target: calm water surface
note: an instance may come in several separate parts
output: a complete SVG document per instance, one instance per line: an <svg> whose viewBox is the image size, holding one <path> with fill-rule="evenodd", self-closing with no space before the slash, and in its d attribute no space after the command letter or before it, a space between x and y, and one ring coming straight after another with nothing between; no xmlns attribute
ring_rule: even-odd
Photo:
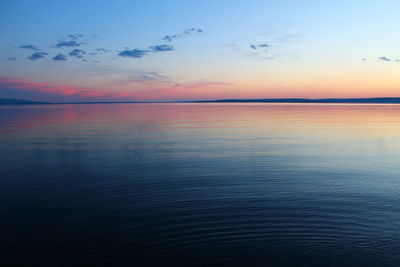
<svg viewBox="0 0 400 267"><path fill-rule="evenodd" d="M236 104L112 104L0 106L0 260L3 266L186 266L400 266L400 105Z"/></svg>

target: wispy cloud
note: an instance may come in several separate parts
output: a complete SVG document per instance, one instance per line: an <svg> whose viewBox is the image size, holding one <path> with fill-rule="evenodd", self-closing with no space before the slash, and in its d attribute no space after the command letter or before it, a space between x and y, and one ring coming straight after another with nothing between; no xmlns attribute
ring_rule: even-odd
<svg viewBox="0 0 400 267"><path fill-rule="evenodd" d="M377 58L382 61L391 61L391 59L384 56Z"/></svg>
<svg viewBox="0 0 400 267"><path fill-rule="evenodd" d="M259 44L251 44L250 47L251 48L255 50L259 49L260 48L268 48L270 45L263 43Z"/></svg>
<svg viewBox="0 0 400 267"><path fill-rule="evenodd" d="M67 37L74 40L78 40L78 39L83 37L85 35L81 34L70 34L68 35L67 36Z"/></svg>
<svg viewBox="0 0 400 267"><path fill-rule="evenodd" d="M43 58L47 55L49 54L45 52L36 52L34 53L28 57L28 59L33 61Z"/></svg>
<svg viewBox="0 0 400 267"><path fill-rule="evenodd" d="M276 54L274 55L270 54L270 52L268 48L273 47L269 44L263 43L255 44L251 44L247 47L240 46L239 44L235 43L227 43L222 46L237 53L240 53L242 57L243 56L255 59L255 60L268 61L274 60L277 56Z"/></svg>
<svg viewBox="0 0 400 267"><path fill-rule="evenodd" d="M80 46L80 43L76 42L78 41L71 40L69 41L59 41L56 45L57 48L71 47Z"/></svg>
<svg viewBox="0 0 400 267"><path fill-rule="evenodd" d="M102 48L98 48L93 51L88 53L88 55L93 56L97 55L111 52L111 50L110 49ZM129 50L129 48L127 48L124 50Z"/></svg>
<svg viewBox="0 0 400 267"><path fill-rule="evenodd" d="M147 89L162 88L167 86L171 86L179 84L167 76L158 72L137 71L134 73L127 73L121 77L120 77L109 84L113 85L117 85L125 86L131 86L135 88L149 88Z"/></svg>
<svg viewBox="0 0 400 267"><path fill-rule="evenodd" d="M10 97L23 98L33 99L47 101L78 101L84 99L88 100L93 99L100 97L106 97L114 95L108 93L88 88L77 87L61 85L61 84L48 83L32 82L21 79L15 78L0 78L0 88L3 94L7 93Z"/></svg>
<svg viewBox="0 0 400 267"><path fill-rule="evenodd" d="M186 30L182 33L186 35L195 34L202 33L203 31L202 29L196 28L191 28Z"/></svg>
<svg viewBox="0 0 400 267"><path fill-rule="evenodd" d="M80 46L86 43L87 41L87 36L85 39L85 35L81 34L69 34L64 37L59 39L55 47L60 48L71 47L75 47Z"/></svg>
<svg viewBox="0 0 400 267"><path fill-rule="evenodd" d="M75 57L80 59L84 57L85 53L85 51L81 49L73 49L73 50L69 52L69 54L70 56Z"/></svg>
<svg viewBox="0 0 400 267"><path fill-rule="evenodd" d="M110 51L110 50L103 48L97 48L95 51L98 53L106 53Z"/></svg>
<svg viewBox="0 0 400 267"><path fill-rule="evenodd" d="M209 82L202 82L192 83L176 86L177 88L190 89L200 88L207 87L219 87L232 86L233 84L231 83L215 81L211 82L207 81Z"/></svg>
<svg viewBox="0 0 400 267"><path fill-rule="evenodd" d="M144 56L149 52L148 50L138 49L134 49L130 50L124 50L119 52L118 55L124 57L140 58Z"/></svg>
<svg viewBox="0 0 400 267"><path fill-rule="evenodd" d="M233 86L233 84L229 83L222 82L216 81L208 81L206 82L198 82L181 84L179 83L170 84L169 86L136 92L135 97L142 100L152 100L156 95L159 100L182 99L198 99L204 94L204 90L208 91L212 90L213 91L222 88Z"/></svg>
<svg viewBox="0 0 400 267"><path fill-rule="evenodd" d="M169 77L166 76L157 72L140 72L133 75L131 80L138 83L149 82L149 81L152 82L156 81L157 82L165 82L170 81Z"/></svg>
<svg viewBox="0 0 400 267"><path fill-rule="evenodd" d="M55 45L51 46L53 48L58 48L63 49L68 48L73 49L68 54L69 56L77 58L87 62L85 55L89 56L89 57L111 52L115 53L115 50L111 50L106 48L101 47L86 53L84 46L87 42L87 39L100 38L98 35L68 34L57 41ZM122 50L118 51L117 55L121 57L136 58L141 58L147 55L155 53L172 51L176 50L174 46L169 44L159 44L146 47L145 49L137 48L133 48L133 49L126 47ZM180 38L186 36L199 34L203 32L203 30L196 28L190 28L183 31L182 33L165 37L164 40L171 41L176 38ZM38 51L28 57L32 61L45 57L49 53L45 52L41 52L40 49L33 45L28 44L26 45L21 45L17 48L29 49ZM67 59L64 54L58 54L51 59L54 61L62 61ZM97 60L92 62L98 62Z"/></svg>
<svg viewBox="0 0 400 267"><path fill-rule="evenodd" d="M171 42L175 39L176 39L191 35L195 35L199 34L203 32L203 30L198 28L191 28L184 30L182 33L170 35L165 35L162 39L162 40Z"/></svg>
<svg viewBox="0 0 400 267"><path fill-rule="evenodd" d="M11 57L7 57L6 60L10 61L14 61L18 59L18 58L14 56L9 56Z"/></svg>
<svg viewBox="0 0 400 267"><path fill-rule="evenodd" d="M128 90L118 91L102 90L89 88L69 86L59 84L51 83L31 82L26 80L14 78L0 78L0 92L2 97L33 99L37 100L62 102L69 101L122 101L145 100L164 100L197 96L204 90L212 90L234 85L229 83L215 81L188 83L184 84L174 83L159 84L159 86L136 91ZM165 77L155 72L144 73L143 81L155 79L161 79Z"/></svg>
<svg viewBox="0 0 400 267"><path fill-rule="evenodd" d="M137 48L133 49L127 49L119 52L118 55L123 57L140 58L141 58L149 54L150 53L155 53L162 52L173 51L174 49L175 48L171 45L161 44L163 45L157 45L151 46L147 49L141 49Z"/></svg>
<svg viewBox="0 0 400 267"><path fill-rule="evenodd" d="M17 48L27 49L36 50L34 51L39 51L40 49L33 45L21 45Z"/></svg>
<svg viewBox="0 0 400 267"><path fill-rule="evenodd" d="M162 40L171 42L175 39L177 38L181 38L181 35L176 34L174 35L167 35L162 38Z"/></svg>
<svg viewBox="0 0 400 267"><path fill-rule="evenodd" d="M63 61L67 60L65 55L64 55L60 53L58 54L52 58L52 60L57 61Z"/></svg>
<svg viewBox="0 0 400 267"><path fill-rule="evenodd" d="M159 45L151 46L151 48L153 52L158 52L173 51L174 49L175 48L171 45L161 44L163 45Z"/></svg>
<svg viewBox="0 0 400 267"><path fill-rule="evenodd" d="M100 39L99 35L92 34L94 35L74 34L68 34L57 41L55 45L49 46L52 48L72 48L81 46L86 44L87 40L93 40ZM34 61L45 57L49 53L43 51L35 45L29 44L20 45L14 48L18 48L31 50L38 51L27 57L29 59ZM86 52L82 49L74 49L69 52L68 56L69 55L83 60L84 55ZM109 50L102 48L97 48L93 54L94 55L101 53L109 52ZM64 55L62 56L57 55L51 59L56 61L61 60L66 60L66 57ZM13 57L7 57L6 59L11 61L16 59Z"/></svg>

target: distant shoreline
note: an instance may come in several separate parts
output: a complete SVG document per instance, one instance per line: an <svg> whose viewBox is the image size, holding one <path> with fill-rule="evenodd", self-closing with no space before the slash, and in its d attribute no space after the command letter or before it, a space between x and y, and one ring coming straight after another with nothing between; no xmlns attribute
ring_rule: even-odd
<svg viewBox="0 0 400 267"><path fill-rule="evenodd" d="M8 99L0 99L0 105L28 105L51 104L98 104L137 103L183 103L302 103L343 104L400 104L400 97L379 97L377 98L328 98L318 99L296 98L285 98L263 99L231 99L209 100L202 100L180 101L149 101L145 102L131 101L105 101L83 102L42 102L26 100Z"/></svg>
<svg viewBox="0 0 400 267"><path fill-rule="evenodd" d="M230 99L197 101L186 101L189 102L193 102L202 103L206 102L219 103L357 103L380 104L400 104L400 97L381 97L377 98L328 98L318 99L296 98L286 98L264 99Z"/></svg>

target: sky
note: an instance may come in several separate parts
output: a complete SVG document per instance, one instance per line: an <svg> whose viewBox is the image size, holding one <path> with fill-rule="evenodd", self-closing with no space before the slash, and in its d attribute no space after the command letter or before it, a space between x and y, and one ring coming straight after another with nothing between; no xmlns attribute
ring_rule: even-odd
<svg viewBox="0 0 400 267"><path fill-rule="evenodd" d="M0 44L0 98L8 98L55 102L88 101L158 101L269 98L392 97L400 97L400 35L398 31L400 23L400 0L349 0L345 1L289 0L276 1L262 0L144 1L104 1L1 0L0 5L0 31L2 36Z"/></svg>

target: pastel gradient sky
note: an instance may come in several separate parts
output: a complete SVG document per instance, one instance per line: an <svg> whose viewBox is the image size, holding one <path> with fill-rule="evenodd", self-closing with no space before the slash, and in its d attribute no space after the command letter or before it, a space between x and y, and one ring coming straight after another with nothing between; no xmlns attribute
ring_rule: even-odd
<svg viewBox="0 0 400 267"><path fill-rule="evenodd" d="M87 1L1 0L0 5L0 31L2 36L0 46L0 97L58 102L83 101L152 101L295 97L315 98L336 97L383 97L400 96L400 1L390 0L280 1L255 0L155 1Z"/></svg>

